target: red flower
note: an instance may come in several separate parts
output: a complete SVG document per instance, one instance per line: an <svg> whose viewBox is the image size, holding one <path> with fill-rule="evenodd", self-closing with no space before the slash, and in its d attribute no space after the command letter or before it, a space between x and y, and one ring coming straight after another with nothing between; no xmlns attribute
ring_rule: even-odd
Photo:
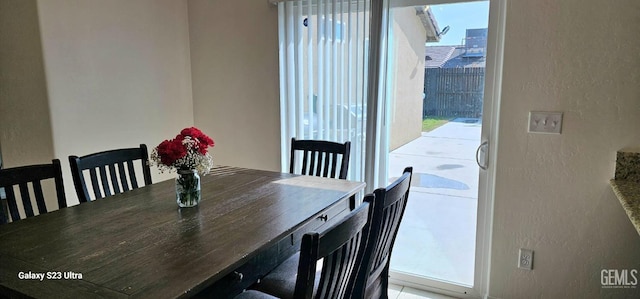
<svg viewBox="0 0 640 299"><path fill-rule="evenodd" d="M163 165L169 168L181 168L190 169L198 166L193 164L200 163L196 157L201 155L206 156L209 147L214 147L214 141L195 127L184 128L174 139L169 140L165 140L157 146L152 153L152 158L159 166ZM208 157L206 165L210 164L210 157Z"/></svg>
<svg viewBox="0 0 640 299"><path fill-rule="evenodd" d="M180 140L175 139L170 141L168 140L163 141L157 148L157 151L162 163L165 165L172 165L177 160L184 157L188 153Z"/></svg>
<svg viewBox="0 0 640 299"><path fill-rule="evenodd" d="M200 130L194 127L189 127L191 128L186 128L181 131L180 134L180 135L193 137L193 138L197 138L204 135Z"/></svg>
<svg viewBox="0 0 640 299"><path fill-rule="evenodd" d="M181 140L188 136L197 141L197 149L199 153L203 154L203 155L207 153L207 149L214 146L214 141L208 136L203 133L198 129L193 127L183 129L180 133L176 138Z"/></svg>

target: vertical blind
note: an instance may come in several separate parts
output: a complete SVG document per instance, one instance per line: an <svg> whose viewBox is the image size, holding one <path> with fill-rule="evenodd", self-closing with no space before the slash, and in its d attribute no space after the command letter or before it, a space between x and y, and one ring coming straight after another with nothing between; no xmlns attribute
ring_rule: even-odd
<svg viewBox="0 0 640 299"><path fill-rule="evenodd" d="M342 142L351 141L351 152L348 179L364 181L364 172L367 108L367 86L369 50L369 13L371 4L370 0L341 0L297 0L278 2L279 57L280 81L282 171L288 171L291 138L324 140Z"/></svg>

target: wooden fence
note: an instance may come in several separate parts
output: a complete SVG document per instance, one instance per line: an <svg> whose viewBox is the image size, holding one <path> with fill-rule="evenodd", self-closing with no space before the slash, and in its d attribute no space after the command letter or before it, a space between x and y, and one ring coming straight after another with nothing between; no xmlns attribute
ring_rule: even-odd
<svg viewBox="0 0 640 299"><path fill-rule="evenodd" d="M482 114L482 107L484 86L485 68L427 68L425 71L425 97L423 101L423 117L429 116L452 117L460 117L479 118Z"/></svg>

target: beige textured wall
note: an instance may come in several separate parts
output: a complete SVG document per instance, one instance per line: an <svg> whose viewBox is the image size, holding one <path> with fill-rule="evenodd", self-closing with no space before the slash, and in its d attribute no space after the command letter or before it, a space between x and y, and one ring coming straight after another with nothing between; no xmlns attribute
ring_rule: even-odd
<svg viewBox="0 0 640 299"><path fill-rule="evenodd" d="M136 147L141 143L146 143L150 150L163 140L174 136L184 127L193 125L193 108L192 104L188 22L186 1L164 0L55 0L43 0L38 2L45 71L48 91L55 156L62 160L66 192L70 202L77 200L70 175L67 155L82 155L115 148ZM152 168L152 176L155 182L173 176L160 174Z"/></svg>
<svg viewBox="0 0 640 299"><path fill-rule="evenodd" d="M413 140L421 135L422 127L422 98L424 86L424 65L426 34L425 28L416 14L414 7L392 8L393 20L394 43L388 46L394 48L394 57L388 59L393 59L395 68L389 71L394 72L395 79L393 84L387 86L392 88L391 97L390 151L395 149Z"/></svg>
<svg viewBox="0 0 640 299"><path fill-rule="evenodd" d="M36 0L1 0L0 5L0 146L4 168L33 164L50 163L54 156L54 152L46 82L44 71L37 6Z"/></svg>
<svg viewBox="0 0 640 299"><path fill-rule="evenodd" d="M637 35L640 24L640 3L636 0L620 0L605 3L593 0L513 0L508 1L500 121L490 287L490 296L498 298L640 298L640 287L633 289L601 289L600 274L601 269L640 269L640 239L607 183L614 173L616 150L640 144L640 40ZM539 135L527 133L528 113L532 110L564 111L563 131L561 135ZM521 247L535 250L533 272L516 269L517 250Z"/></svg>
<svg viewBox="0 0 640 299"><path fill-rule="evenodd" d="M189 19L194 111L195 124L205 131L210 133L217 143L214 152L214 163L269 170L280 170L280 133L279 110L277 14L277 7L266 1L255 1L189 0Z"/></svg>

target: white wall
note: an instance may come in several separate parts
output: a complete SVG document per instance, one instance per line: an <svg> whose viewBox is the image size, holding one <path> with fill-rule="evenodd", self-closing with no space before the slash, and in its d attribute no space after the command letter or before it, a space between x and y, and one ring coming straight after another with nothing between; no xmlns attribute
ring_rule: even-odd
<svg viewBox="0 0 640 299"><path fill-rule="evenodd" d="M43 63L38 17L37 4L35 0L1 0L0 5L0 147L3 159L3 168L34 164L50 163L54 156L54 152L46 82Z"/></svg>
<svg viewBox="0 0 640 299"><path fill-rule="evenodd" d="M216 145L213 151L215 165L216 164L280 171L280 131L279 108L277 18L277 7L266 1L235 0L189 0L189 20L194 112L195 124L214 138Z"/></svg>
<svg viewBox="0 0 640 299"><path fill-rule="evenodd" d="M387 84L388 88L392 88L391 99L390 152L403 145L421 136L422 128L422 110L423 102L425 53L426 31L414 7L392 8L391 13L393 39L389 46L393 48L393 57L387 58L393 61L392 70L395 82Z"/></svg>
<svg viewBox="0 0 640 299"><path fill-rule="evenodd" d="M193 125L188 22L186 1L164 0L56 0L38 1L38 7L47 89L55 156L62 160L66 192L71 203L76 199L67 159L69 155L82 155L115 148L136 147L141 143L147 144L149 151L163 140L174 137L182 128ZM152 178L156 181L172 176L159 176L157 171L152 168Z"/></svg>
<svg viewBox="0 0 640 299"><path fill-rule="evenodd" d="M616 151L628 146L638 146L640 142L640 42L638 38L640 3L636 0L622 0L606 2L591 0L508 0L507 15L497 169L494 227L493 231L490 296L497 298L640 298L640 289L601 289L600 274L601 269L640 269L640 239L611 190L607 180L613 178ZM527 133L528 114L530 110L564 111L563 131L561 135L539 135ZM535 250L533 272L516 269L517 251L521 247Z"/></svg>

